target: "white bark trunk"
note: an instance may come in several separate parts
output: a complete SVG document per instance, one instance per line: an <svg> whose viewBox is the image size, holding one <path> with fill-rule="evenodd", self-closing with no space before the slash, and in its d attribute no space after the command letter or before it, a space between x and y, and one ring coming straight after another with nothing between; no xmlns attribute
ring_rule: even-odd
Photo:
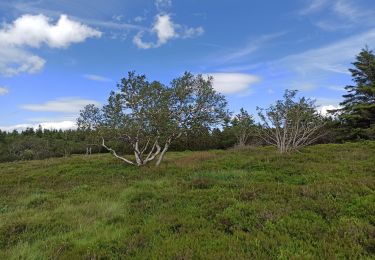
<svg viewBox="0 0 375 260"><path fill-rule="evenodd" d="M134 165L136 165L133 162L125 158L118 155L117 154L112 148L110 148L107 146L105 144L104 138L102 138L102 146L110 152L117 158L129 164Z"/></svg>
<svg viewBox="0 0 375 260"><path fill-rule="evenodd" d="M170 142L167 141L167 142L164 147L162 152L161 152L159 157L156 163L156 166L159 166L161 163L163 159L165 154L169 148Z"/></svg>

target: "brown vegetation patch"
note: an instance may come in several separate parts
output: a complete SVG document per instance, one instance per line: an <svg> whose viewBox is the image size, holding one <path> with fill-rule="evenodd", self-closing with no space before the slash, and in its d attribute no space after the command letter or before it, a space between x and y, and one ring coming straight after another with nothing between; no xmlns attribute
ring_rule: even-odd
<svg viewBox="0 0 375 260"><path fill-rule="evenodd" d="M188 156L182 158L176 161L176 164L185 166L186 165L193 165L196 163L203 161L212 159L220 157L219 156L219 155L212 152L205 151L201 151L199 152L195 152L192 154Z"/></svg>

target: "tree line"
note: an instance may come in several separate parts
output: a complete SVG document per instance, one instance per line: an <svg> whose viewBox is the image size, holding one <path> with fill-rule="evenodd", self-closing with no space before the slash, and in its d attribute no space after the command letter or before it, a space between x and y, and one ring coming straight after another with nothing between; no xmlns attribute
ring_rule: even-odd
<svg viewBox="0 0 375 260"><path fill-rule="evenodd" d="M19 133L15 131L9 133L0 131L0 161L7 161L27 159L40 159L59 156L68 156L74 153L88 154L109 152L119 159L126 163L139 166L151 163L159 165L169 150L179 151L187 150L225 149L235 146L258 145L273 145L282 153L289 153L311 144L349 141L366 139L375 140L375 55L366 47L357 56L352 68L350 68L354 84L345 87L346 92L338 109L330 111L330 117L319 114L314 100L299 96L296 90L286 90L282 99L266 108L257 108L259 121L255 122L254 117L244 109L234 116L228 109L225 97L213 89L213 78L196 75L187 72L165 85L157 81L148 81L146 76L131 72L118 83L117 90L110 93L107 104L100 108L93 105L88 105L82 109L77 120L78 129L65 131L29 128Z"/></svg>
<svg viewBox="0 0 375 260"><path fill-rule="evenodd" d="M101 146L101 140L96 138L97 134L94 131L90 133L80 130L51 130L39 128L35 129L29 128L20 132L16 131L10 132L0 131L0 162L4 162L22 160L44 159L52 157L65 157L74 154L83 154L106 153L109 152ZM196 131L183 135L171 145L170 150L175 151L197 151L211 149L226 149L237 145L237 137L230 124L228 126L220 129L215 127L212 131L204 127L196 128ZM132 151L128 144L119 142L110 138L107 144L121 154L130 154ZM258 145L256 135L248 136L246 144Z"/></svg>

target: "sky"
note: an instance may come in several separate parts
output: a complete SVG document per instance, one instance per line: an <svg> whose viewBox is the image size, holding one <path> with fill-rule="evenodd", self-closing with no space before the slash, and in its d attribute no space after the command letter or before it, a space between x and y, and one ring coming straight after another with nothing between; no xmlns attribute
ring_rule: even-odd
<svg viewBox="0 0 375 260"><path fill-rule="evenodd" d="M45 128L69 129L75 127L75 122L80 110L87 104L102 106L106 102L110 91L116 89L116 84L131 71L147 75L149 80L158 80L167 85L174 78L182 75L184 71L213 76L215 89L227 97L229 109L235 113L242 107L256 115L256 107L267 107L282 96L285 89L299 89L299 95L315 99L322 112L338 106L345 92L344 86L352 83L348 69L361 49L367 45L370 49L375 49L375 0L286 0L282 1L268 0L135 0L0 0L0 129L8 131L41 125Z"/></svg>

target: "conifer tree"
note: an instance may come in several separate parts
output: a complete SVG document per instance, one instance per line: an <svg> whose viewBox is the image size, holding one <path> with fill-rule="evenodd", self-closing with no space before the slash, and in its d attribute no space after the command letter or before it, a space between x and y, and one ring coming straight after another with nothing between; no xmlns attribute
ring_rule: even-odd
<svg viewBox="0 0 375 260"><path fill-rule="evenodd" d="M355 84L346 86L347 93L343 95L344 101L339 105L343 107L335 112L339 112L339 119L341 119L343 123L352 128L368 128L375 123L375 56L371 50L370 51L367 47L361 51L356 58L356 60L353 64L354 68L349 69L352 75L353 80Z"/></svg>

